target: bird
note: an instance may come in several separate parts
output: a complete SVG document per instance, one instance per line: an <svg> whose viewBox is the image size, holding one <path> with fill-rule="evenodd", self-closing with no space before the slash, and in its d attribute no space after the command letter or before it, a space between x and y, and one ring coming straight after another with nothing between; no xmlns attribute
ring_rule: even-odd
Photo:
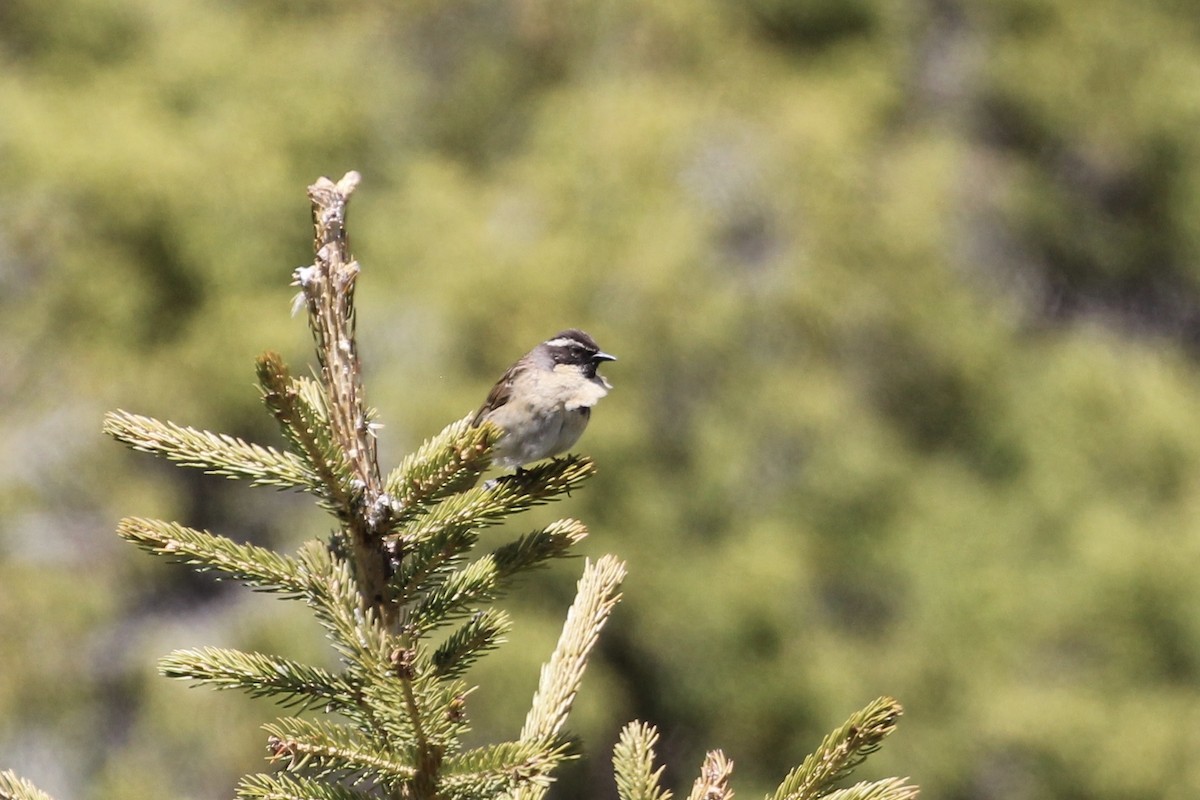
<svg viewBox="0 0 1200 800"><path fill-rule="evenodd" d="M576 443L589 422L592 407L613 388L596 370L604 361L617 361L616 357L602 351L591 336L581 330L573 328L560 332L533 348L510 367L492 388L485 401L471 418L470 427L477 427L486 422L494 423L502 432L492 450L492 465L503 468L515 467L519 470L523 465L561 454Z"/></svg>

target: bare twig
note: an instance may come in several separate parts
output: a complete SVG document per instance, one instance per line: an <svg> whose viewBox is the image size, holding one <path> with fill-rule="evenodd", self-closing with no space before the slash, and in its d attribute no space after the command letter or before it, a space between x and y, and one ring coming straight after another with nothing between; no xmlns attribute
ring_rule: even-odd
<svg viewBox="0 0 1200 800"><path fill-rule="evenodd" d="M316 345L322 387L326 393L330 426L353 474L354 494L349 508L341 509L348 530L359 587L367 601L379 610L382 619L389 624L396 618L387 583L387 559L381 538L391 519L391 505L384 490L377 458L376 441L369 410L364 399L361 368L355 337L354 287L361 267L351 256L345 218L349 198L361 178L352 170L337 183L323 177L308 188L314 223L314 264L295 270L295 283L300 286Z"/></svg>

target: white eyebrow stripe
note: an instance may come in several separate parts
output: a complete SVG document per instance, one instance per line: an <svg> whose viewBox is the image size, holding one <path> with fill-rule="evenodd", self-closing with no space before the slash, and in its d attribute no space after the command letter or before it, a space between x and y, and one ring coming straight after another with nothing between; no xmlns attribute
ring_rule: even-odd
<svg viewBox="0 0 1200 800"><path fill-rule="evenodd" d="M566 337L560 337L547 341L545 344L549 347L563 348L573 346L583 346L583 343L575 339Z"/></svg>

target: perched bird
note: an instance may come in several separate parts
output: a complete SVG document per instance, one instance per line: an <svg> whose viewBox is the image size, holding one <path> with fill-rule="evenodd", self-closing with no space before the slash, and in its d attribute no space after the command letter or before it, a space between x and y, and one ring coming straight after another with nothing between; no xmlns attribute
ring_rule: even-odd
<svg viewBox="0 0 1200 800"><path fill-rule="evenodd" d="M490 420L504 432L493 449L493 465L501 467L515 467L562 453L578 440L588 423L592 407L612 389L610 383L596 371L603 361L616 361L615 357L602 351L589 335L579 329L568 329L539 344L510 367L491 390L485 402L470 421L473 427Z"/></svg>

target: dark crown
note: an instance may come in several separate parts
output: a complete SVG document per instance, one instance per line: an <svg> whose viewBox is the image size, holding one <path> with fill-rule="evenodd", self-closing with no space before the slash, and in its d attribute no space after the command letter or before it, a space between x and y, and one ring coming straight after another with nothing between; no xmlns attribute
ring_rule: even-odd
<svg viewBox="0 0 1200 800"><path fill-rule="evenodd" d="M555 363L560 363L584 365L605 360L616 360L612 356L601 352L596 342L586 333L578 329L570 329L560 332L542 344L548 350Z"/></svg>

